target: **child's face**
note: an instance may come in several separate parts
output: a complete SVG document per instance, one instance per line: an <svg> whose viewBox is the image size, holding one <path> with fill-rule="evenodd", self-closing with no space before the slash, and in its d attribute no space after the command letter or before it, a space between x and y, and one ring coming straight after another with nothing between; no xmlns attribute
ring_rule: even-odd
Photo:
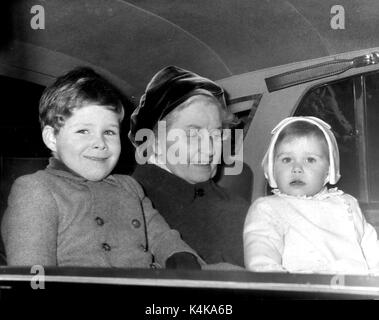
<svg viewBox="0 0 379 320"><path fill-rule="evenodd" d="M55 156L65 164L69 168L76 173L88 180L94 181L98 181L108 176L115 166L118 160L121 149L119 132L120 128L118 115L102 106L94 105L87 105L73 111L72 116L66 120L63 126L55 137L56 141L56 149Z"/></svg>
<svg viewBox="0 0 379 320"><path fill-rule="evenodd" d="M329 169L329 160L326 143L315 136L306 136L304 137L291 137L283 140L277 147L274 160L274 177L277 183L279 190L283 193L294 196L311 196L316 194L323 188Z"/></svg>

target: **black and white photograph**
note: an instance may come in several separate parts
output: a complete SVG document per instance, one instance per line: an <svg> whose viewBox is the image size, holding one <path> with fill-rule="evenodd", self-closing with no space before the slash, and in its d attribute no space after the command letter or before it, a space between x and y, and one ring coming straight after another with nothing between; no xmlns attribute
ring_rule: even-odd
<svg viewBox="0 0 379 320"><path fill-rule="evenodd" d="M7 0L1 2L0 37L0 219L0 306L52 306L58 310L65 305L84 307L110 305L131 319L244 319L255 308L262 307L267 315L276 312L273 301L379 300L379 0Z"/></svg>

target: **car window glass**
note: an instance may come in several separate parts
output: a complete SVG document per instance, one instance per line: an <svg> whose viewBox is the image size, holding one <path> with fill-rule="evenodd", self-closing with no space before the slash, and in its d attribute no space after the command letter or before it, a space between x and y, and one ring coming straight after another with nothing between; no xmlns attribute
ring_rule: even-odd
<svg viewBox="0 0 379 320"><path fill-rule="evenodd" d="M378 167L379 159L379 74L377 73L365 75L366 101L366 117L367 147L368 177L368 188L370 201L379 202L379 165Z"/></svg>
<svg viewBox="0 0 379 320"><path fill-rule="evenodd" d="M359 156L356 132L355 116L354 79L350 78L341 81L332 83L311 89L302 99L294 115L297 116L314 116L319 118L330 124L335 135L338 143L340 154L340 169L342 177L337 186L344 191L353 195L359 198L360 194L359 189L360 184L359 163Z"/></svg>

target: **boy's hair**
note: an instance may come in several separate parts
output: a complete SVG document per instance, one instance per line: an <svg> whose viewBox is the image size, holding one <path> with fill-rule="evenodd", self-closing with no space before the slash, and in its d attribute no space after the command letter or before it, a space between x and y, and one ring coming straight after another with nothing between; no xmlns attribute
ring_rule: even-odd
<svg viewBox="0 0 379 320"><path fill-rule="evenodd" d="M64 125L65 120L72 116L72 112L76 109L89 104L100 105L104 106L119 115L120 123L124 116L124 110L120 95L117 89L110 83L92 69L88 67L79 67L70 71L64 75L57 78L55 82L44 90L39 103L39 118L42 130L47 125L54 127L54 134L58 133L60 128Z"/></svg>
<svg viewBox="0 0 379 320"><path fill-rule="evenodd" d="M275 155L278 145L286 139L305 137L313 136L322 141L324 145L324 149L328 158L329 158L329 154L328 143L323 132L320 129L320 128L313 124L305 121L296 121L298 122L293 122L286 126L280 133L275 144L274 153Z"/></svg>

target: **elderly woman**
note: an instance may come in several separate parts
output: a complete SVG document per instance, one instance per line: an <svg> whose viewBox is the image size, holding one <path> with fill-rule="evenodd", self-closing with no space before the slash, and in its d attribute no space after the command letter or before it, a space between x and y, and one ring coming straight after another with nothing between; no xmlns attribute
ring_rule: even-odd
<svg viewBox="0 0 379 320"><path fill-rule="evenodd" d="M143 186L147 195L171 227L177 229L188 244L209 264L226 263L243 266L243 247L242 236L244 220L249 204L246 200L230 193L216 184L212 179L215 175L221 158L222 129L229 126L234 117L227 109L222 88L212 81L189 71L173 66L162 69L154 76L148 85L138 107L132 115L129 137L137 149L136 155L145 156L147 163L138 165L132 176ZM145 141L140 138L147 132L155 133Z"/></svg>

